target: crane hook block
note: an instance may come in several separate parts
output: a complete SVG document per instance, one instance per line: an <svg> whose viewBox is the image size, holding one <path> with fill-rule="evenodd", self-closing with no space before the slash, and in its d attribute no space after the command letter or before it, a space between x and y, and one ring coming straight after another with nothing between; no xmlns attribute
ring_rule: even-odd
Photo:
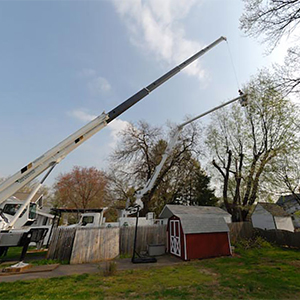
<svg viewBox="0 0 300 300"><path fill-rule="evenodd" d="M245 94L240 90L238 91L240 96L244 96L240 98L239 102L242 107L243 107L247 106L248 102L247 97L247 95L243 95Z"/></svg>

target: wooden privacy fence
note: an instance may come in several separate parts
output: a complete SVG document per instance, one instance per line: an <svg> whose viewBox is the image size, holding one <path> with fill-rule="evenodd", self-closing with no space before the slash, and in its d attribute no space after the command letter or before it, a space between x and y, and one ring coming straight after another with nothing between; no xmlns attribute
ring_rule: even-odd
<svg viewBox="0 0 300 300"><path fill-rule="evenodd" d="M265 230L257 228L255 228L255 232L260 236L272 243L274 243L280 246L286 246L292 248L296 248L300 249L300 232L292 232L284 230L274 230L276 229L270 230Z"/></svg>
<svg viewBox="0 0 300 300"><path fill-rule="evenodd" d="M166 229L167 225L155 225L153 226L142 226L138 227L137 241L136 245L136 249L137 253L140 253L148 250L147 247L150 244L166 244L167 238ZM135 227L126 227L120 227L120 254L128 255L133 253L133 247L134 239Z"/></svg>
<svg viewBox="0 0 300 300"><path fill-rule="evenodd" d="M56 259L62 261L67 261L72 264L93 262L112 259L120 254L131 255L133 251L134 233L136 227L123 227L119 228L56 228L53 232L52 238L48 252L47 259ZM142 226L138 227L137 245L136 251L139 253L147 250L147 244L166 244L166 225L157 225L155 226Z"/></svg>
<svg viewBox="0 0 300 300"><path fill-rule="evenodd" d="M120 228L80 228L77 229L73 245L73 248L70 261L71 264L82 263L95 262L103 260L107 260L112 259L119 255L119 236Z"/></svg>
<svg viewBox="0 0 300 300"><path fill-rule="evenodd" d="M253 237L254 235L254 230L251 222L237 222L228 224L230 231L230 237L231 243L234 243L241 239L248 239Z"/></svg>

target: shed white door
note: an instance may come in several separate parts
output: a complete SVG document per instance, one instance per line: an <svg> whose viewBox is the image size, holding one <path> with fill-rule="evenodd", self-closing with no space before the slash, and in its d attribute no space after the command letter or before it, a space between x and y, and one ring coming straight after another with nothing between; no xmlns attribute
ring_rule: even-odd
<svg viewBox="0 0 300 300"><path fill-rule="evenodd" d="M180 233L180 227L179 220L170 220L170 253L175 255L177 256L181 256L181 252Z"/></svg>

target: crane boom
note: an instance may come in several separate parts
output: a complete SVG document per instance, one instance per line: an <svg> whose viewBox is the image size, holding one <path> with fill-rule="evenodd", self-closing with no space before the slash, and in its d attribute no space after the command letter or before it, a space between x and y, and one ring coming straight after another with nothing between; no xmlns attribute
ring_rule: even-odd
<svg viewBox="0 0 300 300"><path fill-rule="evenodd" d="M57 164L71 152L75 149L82 143L88 139L104 127L113 120L142 99L155 89L193 62L222 41L227 39L225 37L221 37L191 57L162 76L158 79L129 98L108 113L103 112L103 113L74 133L36 159L28 164L16 173L0 184L0 204L15 193L24 186L33 180L46 170Z"/></svg>
<svg viewBox="0 0 300 300"><path fill-rule="evenodd" d="M247 99L247 94L241 94L241 95L228 101L193 118L192 118L177 126L168 143L165 151L162 157L160 163L156 167L151 177L142 189L136 192L135 196L136 200L135 201L135 205L132 210L133 211L136 206L139 206L139 210L143 208L143 204L142 199L153 187L167 159L171 154L178 140L179 135L183 128L187 125L221 108L239 100L241 105L245 107ZM127 201L126 205L128 210L129 206L129 201Z"/></svg>

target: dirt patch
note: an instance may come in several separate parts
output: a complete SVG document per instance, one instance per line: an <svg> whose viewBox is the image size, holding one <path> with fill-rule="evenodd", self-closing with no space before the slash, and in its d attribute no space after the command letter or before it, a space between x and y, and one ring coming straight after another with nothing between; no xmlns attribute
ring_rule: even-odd
<svg viewBox="0 0 300 300"><path fill-rule="evenodd" d="M209 269L205 269L201 268L200 270L199 268L199 272L203 273L205 275L209 275L215 277L219 276L218 275L218 274L213 272L213 271Z"/></svg>
<svg viewBox="0 0 300 300"><path fill-rule="evenodd" d="M300 261L292 261L287 263L298 268L300 268Z"/></svg>

